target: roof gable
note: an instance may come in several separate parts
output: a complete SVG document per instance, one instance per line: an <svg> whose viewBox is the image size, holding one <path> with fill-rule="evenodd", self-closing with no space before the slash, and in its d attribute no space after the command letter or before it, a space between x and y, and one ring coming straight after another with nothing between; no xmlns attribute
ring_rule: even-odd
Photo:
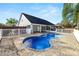
<svg viewBox="0 0 79 59"><path fill-rule="evenodd" d="M23 13L22 14L32 23L38 24L51 25L55 25L47 21L37 17L30 15Z"/></svg>

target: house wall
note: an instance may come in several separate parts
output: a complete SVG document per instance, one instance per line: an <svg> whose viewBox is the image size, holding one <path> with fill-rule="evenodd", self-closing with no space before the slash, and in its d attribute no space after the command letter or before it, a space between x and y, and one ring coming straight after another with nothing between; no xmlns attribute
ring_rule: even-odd
<svg viewBox="0 0 79 59"><path fill-rule="evenodd" d="M26 26L31 25L30 21L23 15L21 15L21 18L19 22L18 26Z"/></svg>
<svg viewBox="0 0 79 59"><path fill-rule="evenodd" d="M30 28L26 28L26 30L27 34L31 34L32 29L31 26L32 28L31 23L24 15L21 15L21 18L19 22L18 26L26 26L30 25Z"/></svg>
<svg viewBox="0 0 79 59"><path fill-rule="evenodd" d="M32 25L31 24L29 28L26 28L26 30L27 34L31 34L33 31Z"/></svg>

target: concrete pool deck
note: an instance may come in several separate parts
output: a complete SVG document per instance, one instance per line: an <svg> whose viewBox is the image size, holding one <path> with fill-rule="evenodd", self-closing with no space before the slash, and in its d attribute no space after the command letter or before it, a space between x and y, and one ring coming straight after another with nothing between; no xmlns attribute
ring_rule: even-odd
<svg viewBox="0 0 79 59"><path fill-rule="evenodd" d="M65 33L63 37L62 37L51 41L51 43L53 46L47 50L40 52L35 51L30 49L28 49L24 47L22 42L22 38L20 39L16 39L14 42L18 50L18 55L23 56L79 56L79 44L73 34L74 33L67 33L66 35Z"/></svg>

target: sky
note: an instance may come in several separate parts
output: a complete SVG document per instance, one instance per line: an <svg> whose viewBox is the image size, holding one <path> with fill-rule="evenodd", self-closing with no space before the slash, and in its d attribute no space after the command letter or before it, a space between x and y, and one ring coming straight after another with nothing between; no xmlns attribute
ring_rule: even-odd
<svg viewBox="0 0 79 59"><path fill-rule="evenodd" d="M63 3L0 3L0 23L4 23L5 24L6 23L6 19L10 18L14 18L18 20L19 20L21 13L25 13L31 15L44 19L55 24L59 23L59 21L60 23L62 19L62 15Z"/></svg>

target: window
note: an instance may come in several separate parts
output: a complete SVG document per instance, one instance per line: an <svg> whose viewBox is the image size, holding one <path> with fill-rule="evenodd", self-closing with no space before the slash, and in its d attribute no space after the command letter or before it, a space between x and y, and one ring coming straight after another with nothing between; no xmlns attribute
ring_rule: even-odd
<svg viewBox="0 0 79 59"><path fill-rule="evenodd" d="M30 28L30 25L28 25L27 28Z"/></svg>
<svg viewBox="0 0 79 59"><path fill-rule="evenodd" d="M50 27L48 26L46 26L46 30L50 30Z"/></svg>

